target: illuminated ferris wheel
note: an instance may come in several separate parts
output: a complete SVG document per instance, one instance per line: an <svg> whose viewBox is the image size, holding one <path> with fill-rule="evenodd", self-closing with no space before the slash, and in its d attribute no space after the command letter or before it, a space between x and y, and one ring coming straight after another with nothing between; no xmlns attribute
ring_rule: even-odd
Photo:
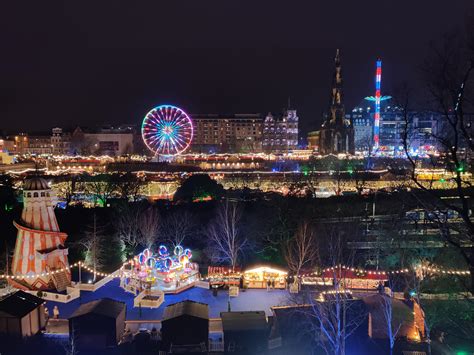
<svg viewBox="0 0 474 355"><path fill-rule="evenodd" d="M174 156L182 153L190 146L193 135L193 128L191 118L181 109L171 105L161 105L148 112L143 121L142 126L142 138L149 149L156 155Z"/></svg>

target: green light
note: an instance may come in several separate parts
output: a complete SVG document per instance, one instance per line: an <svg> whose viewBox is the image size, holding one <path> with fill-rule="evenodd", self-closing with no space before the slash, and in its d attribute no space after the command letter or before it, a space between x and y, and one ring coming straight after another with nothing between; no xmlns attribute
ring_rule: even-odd
<svg viewBox="0 0 474 355"><path fill-rule="evenodd" d="M441 182L443 183L447 181L443 178L441 178L440 181Z"/></svg>
<svg viewBox="0 0 474 355"><path fill-rule="evenodd" d="M459 351L455 354L460 355L468 355L468 352L463 351Z"/></svg>

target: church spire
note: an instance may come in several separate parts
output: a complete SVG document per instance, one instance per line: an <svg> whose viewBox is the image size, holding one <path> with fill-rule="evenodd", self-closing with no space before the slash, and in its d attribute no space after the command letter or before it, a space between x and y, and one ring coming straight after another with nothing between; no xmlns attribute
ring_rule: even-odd
<svg viewBox="0 0 474 355"><path fill-rule="evenodd" d="M342 88L343 84L342 78L341 65L340 51L341 50L337 49L335 59L335 70L334 75L331 95L330 110L330 119L331 123L336 124L340 124L342 125L344 121L344 117L343 92Z"/></svg>

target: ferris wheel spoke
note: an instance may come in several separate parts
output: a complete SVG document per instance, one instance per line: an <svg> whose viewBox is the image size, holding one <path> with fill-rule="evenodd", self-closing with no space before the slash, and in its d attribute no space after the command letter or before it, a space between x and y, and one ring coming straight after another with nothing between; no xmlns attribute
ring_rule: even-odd
<svg viewBox="0 0 474 355"><path fill-rule="evenodd" d="M152 109L145 117L142 124L142 136L146 145L154 154L169 155L176 155L182 153L190 146L193 135L193 126L190 118L184 111L177 107L169 105L163 105Z"/></svg>

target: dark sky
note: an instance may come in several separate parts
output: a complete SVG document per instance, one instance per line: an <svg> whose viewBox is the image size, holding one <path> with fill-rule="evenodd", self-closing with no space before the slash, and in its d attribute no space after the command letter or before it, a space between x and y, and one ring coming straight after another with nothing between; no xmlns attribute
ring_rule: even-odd
<svg viewBox="0 0 474 355"><path fill-rule="evenodd" d="M4 2L0 9L0 129L11 131L49 130L52 126L92 125L106 123L138 123L149 109L158 104L173 103L192 113L227 113L277 112L286 106L288 95L299 112L303 130L317 128L328 101L335 49L341 48L345 90L346 110L352 109L364 96L373 94L373 76L376 58L380 56L383 61L382 93L388 94L403 81L416 82L418 69L426 55L429 41L462 24L472 0L425 0L341 1L256 0L122 1L118 0L70 1L19 1Z"/></svg>

